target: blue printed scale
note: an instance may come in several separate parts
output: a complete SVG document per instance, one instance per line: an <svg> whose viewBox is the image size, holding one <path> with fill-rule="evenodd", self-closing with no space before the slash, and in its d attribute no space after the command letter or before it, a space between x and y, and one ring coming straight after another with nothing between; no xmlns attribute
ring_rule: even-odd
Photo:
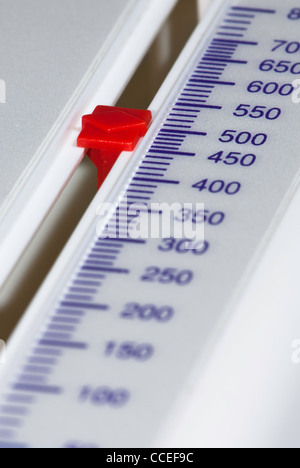
<svg viewBox="0 0 300 468"><path fill-rule="evenodd" d="M129 168L110 198L118 206L113 216L119 232L119 238L102 238L95 235L98 217L80 230L85 233L54 286L50 278L39 297L30 308L12 340L8 366L3 366L0 390L0 447L142 447L154 445L159 428L164 425L178 396L184 389L186 379L214 334L233 300L245 284L257 253L265 245L277 213L285 207L300 168L300 155L296 147L300 143L298 107L292 102L293 81L300 73L300 43L296 42L300 19L300 10L294 9L294 1L226 1L206 36L201 42L178 83L137 151ZM201 251L184 250L172 239L135 240L124 237L128 221L123 219L131 203L150 203L199 202L205 203L205 213L177 213L195 224L205 223L206 248Z"/></svg>

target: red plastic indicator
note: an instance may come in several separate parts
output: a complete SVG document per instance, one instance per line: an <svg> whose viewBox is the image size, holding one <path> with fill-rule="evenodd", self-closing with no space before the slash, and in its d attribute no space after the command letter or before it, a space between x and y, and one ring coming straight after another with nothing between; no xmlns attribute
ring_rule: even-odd
<svg viewBox="0 0 300 468"><path fill-rule="evenodd" d="M98 106L91 115L87 115L83 116L82 123L83 128L78 138L77 146L88 149L87 155L98 168L98 179L97 184L99 189L122 151L133 151L141 137L145 135L152 119L152 115L150 111L104 106Z"/></svg>

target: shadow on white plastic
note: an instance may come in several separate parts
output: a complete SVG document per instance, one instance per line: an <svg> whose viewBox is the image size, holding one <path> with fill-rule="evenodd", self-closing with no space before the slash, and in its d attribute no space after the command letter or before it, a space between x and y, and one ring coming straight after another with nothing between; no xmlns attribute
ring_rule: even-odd
<svg viewBox="0 0 300 468"><path fill-rule="evenodd" d="M2 365L6 363L6 345L4 341L2 340L0 340L0 365Z"/></svg>

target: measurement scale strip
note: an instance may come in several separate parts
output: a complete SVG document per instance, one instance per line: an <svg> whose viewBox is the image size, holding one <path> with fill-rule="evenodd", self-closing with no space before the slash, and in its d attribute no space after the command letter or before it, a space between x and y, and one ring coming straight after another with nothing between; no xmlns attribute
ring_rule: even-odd
<svg viewBox="0 0 300 468"><path fill-rule="evenodd" d="M278 5L278 10L251 8L244 3L227 1L209 34L192 59L187 70L158 117L136 156L134 169L125 184L119 184L113 198L118 205L113 216L120 237L95 238L96 223L92 225L82 248L81 259L69 272L67 281L59 285L47 304L42 326L26 339L21 353L27 357L16 356L11 370L5 371L1 386L2 404L23 398L28 412L11 421L0 417L0 430L8 431L0 445L73 447L74 442L109 447L149 446L170 411L194 363L204 351L207 342L236 292L241 276L245 274L282 204L288 199L300 166L297 110L291 100L292 84L288 94L279 98L249 91L259 79L270 83L283 78L271 70L264 72L264 62L272 53L273 29L285 20L287 30L297 29L288 16L294 11L292 2L286 2L284 12L279 1L271 3ZM205 202L205 213L183 213L196 223L206 222L206 252L181 251L177 241L168 239L136 241L122 237L129 224L118 219L135 200L138 204L141 199L131 189L138 186L143 191L152 188L146 203L149 210L151 202ZM53 367L53 373L40 372L44 385L25 384L17 371L33 363L46 364L47 360ZM219 32L234 14L248 14L249 22L243 33ZM48 340L43 337L52 329L53 323L73 324L74 328L65 340ZM253 107L264 104L271 119L251 120L248 110L243 116L237 115L241 106ZM179 105L191 88L193 93L207 94L205 107ZM102 258L90 258L100 244L107 252L116 244L119 249L109 266L104 266ZM70 300L77 284L94 285L97 291L89 293L89 301ZM222 74L210 79L195 79L198 68L208 65L218 67ZM143 165L146 161L157 165L157 160L169 163L164 172L148 176ZM184 130L178 125L171 129L164 126L174 114L190 121L191 130ZM228 59L206 58L209 47L228 46ZM283 130L285 116L294 116L294 122L284 129L290 143L288 150L278 135ZM267 48L254 41L261 26L270 39ZM57 407L66 418L53 432L47 429L57 423ZM68 419L75 414L77 422L69 426ZM162 145L164 140L166 150L154 149L153 145ZM282 84L291 82L292 78L285 75ZM168 149L169 142L176 144L176 149ZM70 368L75 360L76 372ZM45 429L41 435L41 420ZM27 392L32 399L26 402ZM273 55L279 61L282 55ZM267 14L269 25L264 22ZM284 161L281 154L288 154Z"/></svg>

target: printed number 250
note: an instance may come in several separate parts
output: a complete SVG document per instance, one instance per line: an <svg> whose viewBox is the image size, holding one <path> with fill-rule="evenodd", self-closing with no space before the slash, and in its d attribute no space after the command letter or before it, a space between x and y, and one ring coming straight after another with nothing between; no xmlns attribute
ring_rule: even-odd
<svg viewBox="0 0 300 468"><path fill-rule="evenodd" d="M162 269L158 267L148 267L145 272L143 276L141 277L141 281L148 282L156 282L164 284L169 284L173 283L181 286L185 286L191 283L194 276L193 272L189 270L185 270L181 271L173 268Z"/></svg>

